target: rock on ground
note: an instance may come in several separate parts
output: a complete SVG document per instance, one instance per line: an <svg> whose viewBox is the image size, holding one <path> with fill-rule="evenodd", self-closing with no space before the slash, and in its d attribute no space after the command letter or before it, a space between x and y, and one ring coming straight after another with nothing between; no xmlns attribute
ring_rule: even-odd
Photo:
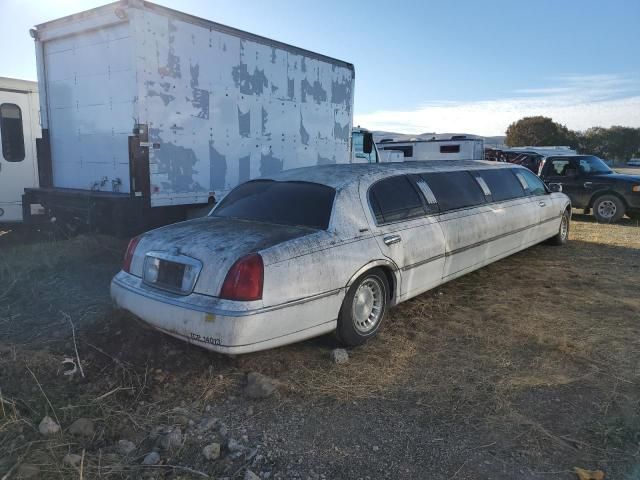
<svg viewBox="0 0 640 480"><path fill-rule="evenodd" d="M156 452L149 452L144 458L142 462L143 465L155 465L159 463L160 461L160 455Z"/></svg>
<svg viewBox="0 0 640 480"><path fill-rule="evenodd" d="M333 363L338 364L344 364L348 363L349 359L349 355L346 349L339 348L338 348L331 350L330 357Z"/></svg>
<svg viewBox="0 0 640 480"><path fill-rule="evenodd" d="M256 474L250 470L245 471L244 480L260 480L260 477Z"/></svg>
<svg viewBox="0 0 640 480"><path fill-rule="evenodd" d="M17 470L17 474L18 478L26 479L33 478L38 478L40 473L39 467L35 465L27 463L24 463L19 466Z"/></svg>
<svg viewBox="0 0 640 480"><path fill-rule="evenodd" d="M74 435L86 437L92 437L95 431L94 422L87 418L79 418L72 423L68 430L69 433Z"/></svg>
<svg viewBox="0 0 640 480"><path fill-rule="evenodd" d="M40 433L45 436L50 436L55 434L60 431L60 425L54 421L51 417L45 416L41 421L38 428Z"/></svg>
<svg viewBox="0 0 640 480"><path fill-rule="evenodd" d="M269 397L275 392L279 385L278 381L262 374L255 372L250 372L247 376L247 384L244 391L249 398L260 399Z"/></svg>
<svg viewBox="0 0 640 480"><path fill-rule="evenodd" d="M77 454L72 454L70 453L65 455L63 459L63 463L64 465L73 466L78 466L81 464L82 460L82 456Z"/></svg>
<svg viewBox="0 0 640 480"><path fill-rule="evenodd" d="M159 441L160 445L163 449L168 450L178 448L182 445L183 441L183 437L181 429L178 426L167 433L161 436Z"/></svg>
<svg viewBox="0 0 640 480"><path fill-rule="evenodd" d="M128 455L133 452L136 448L135 444L128 440L122 439L117 442L117 446L118 452L125 456Z"/></svg>
<svg viewBox="0 0 640 480"><path fill-rule="evenodd" d="M220 453L221 447L219 443L212 443L204 447L202 452L204 456L207 460L214 460L219 458L220 457Z"/></svg>

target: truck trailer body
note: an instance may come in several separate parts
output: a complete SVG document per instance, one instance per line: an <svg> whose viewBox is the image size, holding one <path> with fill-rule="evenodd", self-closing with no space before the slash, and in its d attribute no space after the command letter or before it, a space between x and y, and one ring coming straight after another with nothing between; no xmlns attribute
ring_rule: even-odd
<svg viewBox="0 0 640 480"><path fill-rule="evenodd" d="M0 170L0 223L22 222L22 195L25 188L37 187L38 183L38 176L36 156L36 137L40 137L40 128L38 120L38 90L36 82L3 77L0 77L0 135L1 139Z"/></svg>
<svg viewBox="0 0 640 480"><path fill-rule="evenodd" d="M137 211L134 223L156 216L165 224L173 214L180 218L188 208L210 204L243 181L297 167L368 160L351 153L354 83L354 68L352 64L140 0L128 0L114 3L36 26L31 35L35 38L45 152L38 160L42 171L40 188L25 193L33 199L55 207L52 216L71 215L84 222L102 217L121 223L122 217Z"/></svg>

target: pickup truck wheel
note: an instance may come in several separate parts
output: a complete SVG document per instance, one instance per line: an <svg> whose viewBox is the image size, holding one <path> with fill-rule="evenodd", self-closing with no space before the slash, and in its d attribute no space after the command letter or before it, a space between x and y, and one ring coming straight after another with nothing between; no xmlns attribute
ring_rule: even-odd
<svg viewBox="0 0 640 480"><path fill-rule="evenodd" d="M570 225L570 213L566 209L561 218L560 224L558 232L555 236L550 238L548 243L552 245L561 246L566 244L568 240Z"/></svg>
<svg viewBox="0 0 640 480"><path fill-rule="evenodd" d="M625 213L625 206L619 198L613 195L602 195L595 200L593 206L593 212L596 219L599 223L615 223L623 217Z"/></svg>
<svg viewBox="0 0 640 480"><path fill-rule="evenodd" d="M380 327L387 309L389 294L389 285L384 272L379 269L372 269L361 276L351 285L344 300L339 314L336 335L340 343L349 346L361 345L376 334Z"/></svg>

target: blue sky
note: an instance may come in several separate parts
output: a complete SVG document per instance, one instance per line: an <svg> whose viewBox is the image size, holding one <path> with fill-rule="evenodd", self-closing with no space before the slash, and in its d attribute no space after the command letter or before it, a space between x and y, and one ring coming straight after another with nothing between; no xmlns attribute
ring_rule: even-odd
<svg viewBox="0 0 640 480"><path fill-rule="evenodd" d="M310 2L279 0L156 0L160 4L352 62L356 69L356 122L369 128L397 131L404 133L439 132L461 132L495 135L502 134L509 123L525 115L546 114L574 129L620 124L640 127L640 0L600 0L472 1L360 1L330 0ZM35 24L105 3L92 0L0 0L0 29L3 45L0 51L0 76L35 79L35 59L28 29Z"/></svg>

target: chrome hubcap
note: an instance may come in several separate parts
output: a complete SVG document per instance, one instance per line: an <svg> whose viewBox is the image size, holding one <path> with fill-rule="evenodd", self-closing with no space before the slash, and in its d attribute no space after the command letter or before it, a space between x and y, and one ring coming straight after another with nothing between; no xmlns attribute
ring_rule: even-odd
<svg viewBox="0 0 640 480"><path fill-rule="evenodd" d="M563 216L561 221L560 232L561 236L563 239L567 237L568 231L568 218L565 216Z"/></svg>
<svg viewBox="0 0 640 480"><path fill-rule="evenodd" d="M355 324L355 328L361 333L367 333L374 329L379 322L382 314L384 303L383 293L384 293L382 284L375 278L371 277L366 279L361 283L356 292L353 300L352 309L352 314Z"/></svg>
<svg viewBox="0 0 640 480"><path fill-rule="evenodd" d="M609 200L606 200L598 204L598 212L601 217L606 218L611 218L617 213L617 208L614 202Z"/></svg>

